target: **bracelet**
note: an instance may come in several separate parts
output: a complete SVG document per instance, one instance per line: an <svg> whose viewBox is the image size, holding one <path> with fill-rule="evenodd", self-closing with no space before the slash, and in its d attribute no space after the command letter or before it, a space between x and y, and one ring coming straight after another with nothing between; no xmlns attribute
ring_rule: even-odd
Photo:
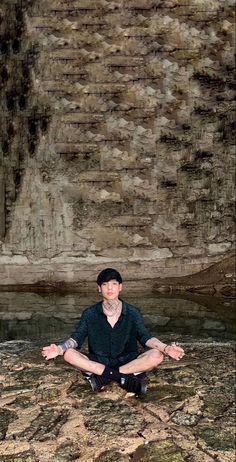
<svg viewBox="0 0 236 462"><path fill-rule="evenodd" d="M61 345L57 345L59 350L59 355L63 356L61 355L63 355L65 351Z"/></svg>
<svg viewBox="0 0 236 462"><path fill-rule="evenodd" d="M165 352L167 351L166 350L169 345L166 345L163 350L164 355L165 354L169 354Z"/></svg>

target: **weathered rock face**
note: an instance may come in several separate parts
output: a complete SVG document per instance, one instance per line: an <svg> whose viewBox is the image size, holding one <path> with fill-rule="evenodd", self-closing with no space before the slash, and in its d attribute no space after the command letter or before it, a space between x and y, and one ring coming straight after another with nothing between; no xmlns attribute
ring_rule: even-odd
<svg viewBox="0 0 236 462"><path fill-rule="evenodd" d="M1 284L34 283L42 280L74 282L83 279L93 279L98 269L112 263L131 279L182 276L200 271L229 254L232 247L233 223L233 59L232 44L234 0L192 0L186 3L181 0L159 1L141 0L121 1L19 0L1 2L1 115L0 186Z"/></svg>

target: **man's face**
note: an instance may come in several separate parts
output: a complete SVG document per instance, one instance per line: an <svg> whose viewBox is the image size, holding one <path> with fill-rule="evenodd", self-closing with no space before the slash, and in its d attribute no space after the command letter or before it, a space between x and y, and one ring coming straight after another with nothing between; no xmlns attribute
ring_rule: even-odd
<svg viewBox="0 0 236 462"><path fill-rule="evenodd" d="M104 282L101 286L97 286L99 291L102 295L105 300L114 300L118 299L120 291L122 290L122 284L121 284L117 281L113 279L107 282Z"/></svg>

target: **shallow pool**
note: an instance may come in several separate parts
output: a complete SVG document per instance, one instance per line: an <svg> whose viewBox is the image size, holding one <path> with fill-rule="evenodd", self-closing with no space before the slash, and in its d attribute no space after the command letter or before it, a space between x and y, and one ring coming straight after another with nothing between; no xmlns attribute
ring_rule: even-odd
<svg viewBox="0 0 236 462"><path fill-rule="evenodd" d="M185 294L168 296L157 294L146 294L138 293L137 295L131 294L122 294L123 298L140 309L144 317L146 324L154 335L166 342L175 340L181 343L190 343L197 340L209 342L213 341L221 342L230 341L235 338L235 300L210 296L201 296ZM11 340L52 341L57 341L70 335L82 312L85 308L98 301L97 295L73 293L65 294L53 293L49 294L6 292L1 292L0 297L0 343Z"/></svg>

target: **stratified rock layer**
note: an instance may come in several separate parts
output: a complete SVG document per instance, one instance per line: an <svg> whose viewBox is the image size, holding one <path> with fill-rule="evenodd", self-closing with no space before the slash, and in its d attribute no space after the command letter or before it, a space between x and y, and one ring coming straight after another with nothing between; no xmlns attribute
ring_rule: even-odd
<svg viewBox="0 0 236 462"><path fill-rule="evenodd" d="M233 221L233 159L234 97L232 40L233 28L233 0L156 1L148 0L116 1L28 0L2 1L1 8L1 116L0 185L1 284L33 284L43 280L49 282L63 281L73 283L82 279L93 280L97 271L105 265L116 265L129 279L180 277L198 272L229 255L232 249Z"/></svg>

